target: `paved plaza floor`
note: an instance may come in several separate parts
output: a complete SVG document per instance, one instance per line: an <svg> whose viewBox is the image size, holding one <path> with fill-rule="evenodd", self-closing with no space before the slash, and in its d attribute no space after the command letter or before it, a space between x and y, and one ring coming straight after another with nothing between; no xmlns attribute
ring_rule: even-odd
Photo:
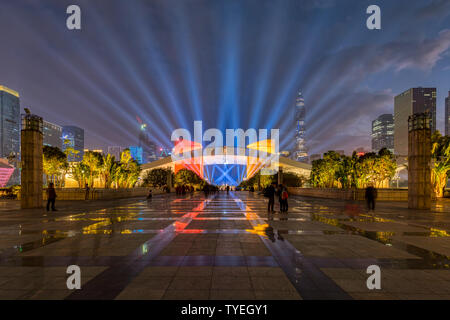
<svg viewBox="0 0 450 320"><path fill-rule="evenodd" d="M450 203L443 201L436 202L431 211L408 210L405 203L379 203L375 211L368 213L362 205L327 199L294 197L289 198L289 214L267 214L267 199L255 193L243 192L221 192L206 197L200 193L184 196L166 195L156 196L150 201L139 199L129 199L111 202L76 202L58 203L60 211L47 213L41 210L18 210L16 201L0 203L0 299L231 299L450 299ZM66 284L68 265L77 265L81 268L82 290L68 290ZM369 276L365 271L369 265L378 265L381 269L381 289L369 290L365 282Z"/></svg>

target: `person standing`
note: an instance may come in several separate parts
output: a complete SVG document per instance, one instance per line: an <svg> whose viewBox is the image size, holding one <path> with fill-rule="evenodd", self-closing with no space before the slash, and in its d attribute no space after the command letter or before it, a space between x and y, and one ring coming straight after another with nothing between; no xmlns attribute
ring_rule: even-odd
<svg viewBox="0 0 450 320"><path fill-rule="evenodd" d="M51 206L52 211L57 211L55 208L55 203L57 195L53 183L50 183L48 187L46 192L47 194L47 204L46 208L48 212L50 209L50 204Z"/></svg>
<svg viewBox="0 0 450 320"><path fill-rule="evenodd" d="M287 212L288 210L288 195L287 188L283 186L282 187L281 198L282 208L282 212Z"/></svg>
<svg viewBox="0 0 450 320"><path fill-rule="evenodd" d="M280 212L283 212L283 208L284 206L282 198L283 187L282 184L279 184L276 190L276 194L278 197L279 202Z"/></svg>
<svg viewBox="0 0 450 320"><path fill-rule="evenodd" d="M366 188L365 193L365 198L367 202L367 206L369 211L371 210L375 210L375 203L377 196L377 192L376 188L371 185L370 185Z"/></svg>
<svg viewBox="0 0 450 320"><path fill-rule="evenodd" d="M265 196L269 199L268 206L268 212L274 212L274 206L276 190L276 183L274 183L268 187L265 192Z"/></svg>
<svg viewBox="0 0 450 320"><path fill-rule="evenodd" d="M85 200L89 200L89 195L90 189L88 184L86 182L85 187Z"/></svg>

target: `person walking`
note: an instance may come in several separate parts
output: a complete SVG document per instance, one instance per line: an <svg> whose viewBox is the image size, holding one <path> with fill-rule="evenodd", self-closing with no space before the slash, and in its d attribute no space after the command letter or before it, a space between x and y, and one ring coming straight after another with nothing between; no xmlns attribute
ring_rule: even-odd
<svg viewBox="0 0 450 320"><path fill-rule="evenodd" d="M46 192L47 194L47 204L46 208L48 212L50 209L50 204L51 206L52 211L57 211L55 208L55 203L57 195L54 187L54 183L50 183L48 187Z"/></svg>
<svg viewBox="0 0 450 320"><path fill-rule="evenodd" d="M370 185L366 188L365 193L365 198L367 202L367 206L369 211L371 210L375 210L375 203L377 196L377 191L375 187L372 186L374 185Z"/></svg>

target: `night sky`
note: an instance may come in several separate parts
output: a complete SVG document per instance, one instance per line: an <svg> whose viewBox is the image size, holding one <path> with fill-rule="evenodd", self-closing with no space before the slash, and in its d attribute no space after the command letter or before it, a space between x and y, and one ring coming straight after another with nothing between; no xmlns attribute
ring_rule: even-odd
<svg viewBox="0 0 450 320"><path fill-rule="evenodd" d="M394 96L411 87L438 87L438 130L444 129L444 99L450 89L450 0L386 0L382 1L348 0L24 0L0 0L0 84L20 92L22 107L31 107L32 112L60 125L75 125L85 129L85 146L92 148L105 148L109 145L136 146L139 127L136 115L148 123L151 137L160 144L170 146L171 131L182 126L192 131L193 120L203 120L204 128L280 128L281 149L287 149L294 133L294 107L297 90L303 91L307 112L307 142L310 154L324 152L330 149L344 149L349 152L358 147L370 148L371 121L383 113L393 113ZM82 9L82 31L69 31L66 27L66 7L77 3ZM372 4L380 5L382 12L382 30L369 31L366 27L366 8Z"/></svg>

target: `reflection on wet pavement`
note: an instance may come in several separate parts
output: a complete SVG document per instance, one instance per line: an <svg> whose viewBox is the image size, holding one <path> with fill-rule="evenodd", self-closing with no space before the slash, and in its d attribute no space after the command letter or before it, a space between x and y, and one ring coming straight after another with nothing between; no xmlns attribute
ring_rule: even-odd
<svg viewBox="0 0 450 320"><path fill-rule="evenodd" d="M439 201L431 212L408 210L400 203L379 203L377 211L368 213L359 204L333 200L290 197L289 213L268 214L266 199L256 194L245 192L216 193L206 199L201 193L178 198L173 195L156 196L150 201L117 201L114 206L102 207L91 202L83 209L83 204L73 210L69 208L49 215L41 211L1 211L0 216L0 299L252 299L397 299L450 298L450 203ZM65 285L65 267L72 264L80 265L82 272L82 291L69 291ZM382 290L368 290L366 268L374 263L382 268Z"/></svg>

